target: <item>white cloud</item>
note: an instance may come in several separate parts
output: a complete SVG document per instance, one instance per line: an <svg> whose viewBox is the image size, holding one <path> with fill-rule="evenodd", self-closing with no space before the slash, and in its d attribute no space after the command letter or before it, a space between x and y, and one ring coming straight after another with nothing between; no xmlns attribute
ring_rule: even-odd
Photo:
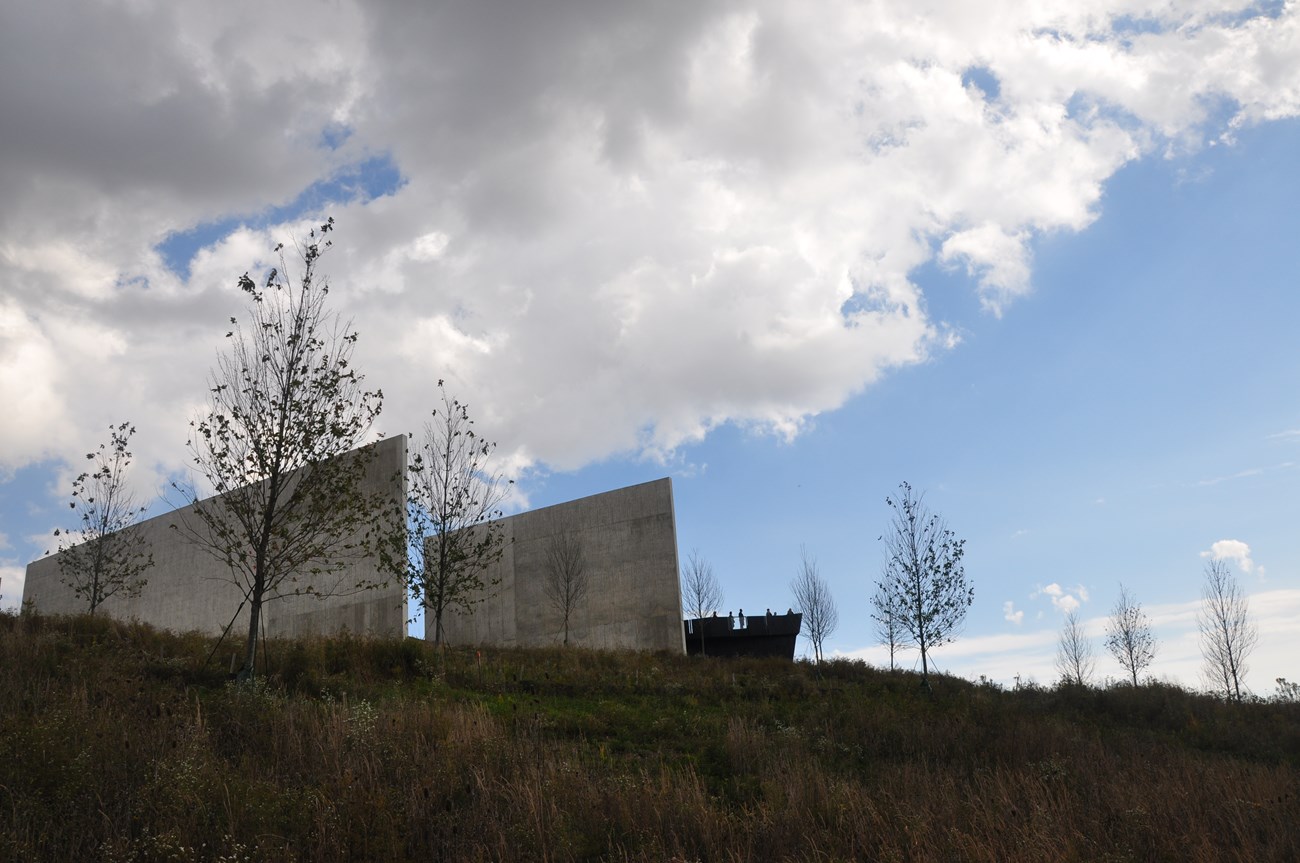
<svg viewBox="0 0 1300 863"><path fill-rule="evenodd" d="M1067 614L1080 608L1089 598L1089 592L1085 586L1080 585L1067 589L1056 583L1053 583L1037 588L1030 595L1031 600L1041 596L1047 596L1055 609Z"/></svg>
<svg viewBox="0 0 1300 863"><path fill-rule="evenodd" d="M1030 284L1030 265L1024 234L1010 236L999 225L987 224L954 233L942 243L939 259L946 262L964 258L971 273L979 275L985 305L999 315L1005 301L1028 291Z"/></svg>
<svg viewBox="0 0 1300 863"><path fill-rule="evenodd" d="M1280 471L1289 471L1297 468L1297 463L1293 461L1284 461L1266 466L1244 469L1231 474L1218 476L1200 480L1194 483L1198 486L1212 486L1231 481L1260 477L1272 473ZM1283 435L1271 435L1270 438L1278 438L1287 436Z"/></svg>
<svg viewBox="0 0 1300 863"><path fill-rule="evenodd" d="M16 610L20 608L25 580L25 568L18 566L0 564L0 611Z"/></svg>
<svg viewBox="0 0 1300 863"><path fill-rule="evenodd" d="M1239 471L1230 475L1220 476L1198 481L1196 485L1203 486L1210 486L1234 480L1254 477L1259 476L1265 473L1265 469L1261 468L1251 468Z"/></svg>
<svg viewBox="0 0 1300 863"><path fill-rule="evenodd" d="M31 534L25 537L29 548L38 549L36 560L53 553L57 553L61 544L77 544L72 540L80 534L72 533L55 533L58 528L52 528L40 533Z"/></svg>
<svg viewBox="0 0 1300 863"><path fill-rule="evenodd" d="M1215 541L1209 549L1200 553L1201 557L1217 561L1231 561L1236 563L1243 573L1249 574L1256 570L1256 565L1251 556L1251 550L1248 544L1242 541L1233 539ZM1260 568L1261 574L1264 569Z"/></svg>
<svg viewBox="0 0 1300 863"><path fill-rule="evenodd" d="M1019 611L1015 610L1013 601L1007 601L1003 603L1003 609L1004 619L1009 622L1018 626L1023 623L1024 615L1023 610Z"/></svg>
<svg viewBox="0 0 1300 863"><path fill-rule="evenodd" d="M433 9L341 2L324 14L309 4L179 6L147 1L65 15L35 2L9 9L0 39L0 194L7 204L0 216L0 398L17 414L43 420L0 426L0 470L80 450L108 423L130 417L141 431L134 448L148 471L181 466L185 431L228 316L239 309L233 283L291 229L240 230L202 249L184 280L167 270L154 247L170 234L266 211L359 160L386 155L405 181L392 195L332 207L341 229L327 265L336 286L333 298L361 331L356 364L388 395L383 427L391 433L418 428L436 377L452 381L514 463L570 467L624 451L658 458L728 422L789 437L897 367L917 363L956 344L954 330L932 316L912 271L933 260L970 269L982 304L995 314L1032 288L1031 241L1046 232L1082 230L1098 215L1105 183L1122 165L1145 154L1189 150L1248 125L1300 111L1300 6L1285 5L1275 17L1240 13L1241 3L1173 4L1127 0L1073 4L786 4L469 4ZM997 79L989 93L961 82L973 66ZM1137 18L1153 26L1140 34L1116 25Z"/></svg>

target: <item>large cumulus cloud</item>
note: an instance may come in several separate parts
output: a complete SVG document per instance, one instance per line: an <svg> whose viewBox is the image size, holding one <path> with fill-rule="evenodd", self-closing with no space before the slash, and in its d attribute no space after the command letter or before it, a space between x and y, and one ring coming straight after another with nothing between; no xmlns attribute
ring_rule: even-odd
<svg viewBox="0 0 1300 863"><path fill-rule="evenodd" d="M1294 115L1300 102L1300 11L1291 3L1268 15L1240 3L1170 4L1129 0L1059 3L606 3L274 4L59 3L30 0L0 11L0 279L0 397L30 419L0 423L0 468L76 451L108 421L132 417L145 463L169 468L182 462L185 421L198 403L224 319L238 310L234 279L301 224L218 232L183 277L166 268L155 247L172 233L266 212L359 161L386 156L403 178L392 194L332 205L343 231L328 261L338 304L362 332L358 361L388 396L387 430L415 429L439 376L454 384L517 462L569 467L620 452L665 455L722 423L752 424L788 436L896 367L921 361L956 341L945 321L935 320L911 274L928 261L968 270L983 306L994 315L1031 289L1033 237L1084 228L1098 215L1104 183L1126 161L1228 141L1239 126Z"/></svg>

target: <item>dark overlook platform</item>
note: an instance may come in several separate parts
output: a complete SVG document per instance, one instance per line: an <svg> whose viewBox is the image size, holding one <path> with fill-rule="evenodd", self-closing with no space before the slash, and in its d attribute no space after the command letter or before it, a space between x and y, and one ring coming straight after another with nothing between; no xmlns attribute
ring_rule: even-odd
<svg viewBox="0 0 1300 863"><path fill-rule="evenodd" d="M683 624L688 655L729 656L780 657L793 660L798 636L801 628L802 614L793 612L785 614L763 614L751 616L718 616L688 619Z"/></svg>

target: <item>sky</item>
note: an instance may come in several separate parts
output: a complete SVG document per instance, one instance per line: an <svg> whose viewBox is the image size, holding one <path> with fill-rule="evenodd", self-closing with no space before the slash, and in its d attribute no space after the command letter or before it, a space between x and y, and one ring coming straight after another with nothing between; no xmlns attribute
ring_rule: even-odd
<svg viewBox="0 0 1300 863"><path fill-rule="evenodd" d="M1261 633L1246 682L1260 695L1300 676L1300 388L1300 294L1293 252L1300 222L1300 4L1115 0L1057 2L353 3L14 2L0 11L0 458L0 609L17 606L26 563L52 548L78 464L123 419L136 425L132 487L154 514L167 511L159 490L188 471L187 424L199 411L229 317L242 313L237 277L279 264L271 250L332 215L335 243L323 261L335 307L360 333L354 363L386 397L376 434L419 429L443 378L497 445L498 464L517 480L512 512L666 476L673 478L680 558L697 549L721 578L725 610L786 609L802 546L815 558L841 610L826 653L883 662L867 600L880 573L888 497L906 480L966 543L965 570L976 596L959 637L930 656L943 672L1050 685L1063 614L1076 609L1094 639L1099 680L1122 675L1101 641L1121 583L1144 605L1159 638L1154 677L1202 686L1196 614L1205 564L1217 558L1233 567Z"/></svg>

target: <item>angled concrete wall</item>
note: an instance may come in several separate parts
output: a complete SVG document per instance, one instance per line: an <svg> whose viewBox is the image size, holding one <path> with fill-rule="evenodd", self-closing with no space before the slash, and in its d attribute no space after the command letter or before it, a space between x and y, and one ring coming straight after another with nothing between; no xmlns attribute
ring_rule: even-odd
<svg viewBox="0 0 1300 863"><path fill-rule="evenodd" d="M136 620L171 630L219 634L235 619L231 632L239 638L247 633L248 609L239 610L243 594L231 581L228 568L186 537L187 529L203 529L191 506L142 522L134 528L146 536L155 563L145 574L148 584L137 598L109 597L96 611L121 620ZM310 595L282 596L263 605L266 636L274 638L313 634L335 634L345 629L354 633L391 637L406 636L406 606L404 586L398 578L380 588L320 599ZM23 601L31 600L38 612L53 614L86 612L86 606L62 580L57 553L28 564ZM390 495L395 502L393 519L402 519L406 466L406 438L402 435L372 444L374 455L366 471L366 492ZM297 586L311 585L321 590L362 581L379 581L381 576L375 559L357 559L332 575L301 576Z"/></svg>
<svg viewBox="0 0 1300 863"><path fill-rule="evenodd" d="M487 598L466 615L448 611L444 620L444 636L449 644L493 644L505 646L546 646L563 642L563 619L545 598L543 583L548 545L554 536L570 532L582 545L590 580L589 594L570 620L570 643L591 648L684 651L680 589L671 480L666 478L508 517L501 521L505 543L502 558L485 573L485 581L499 581L483 591ZM432 638L434 627L426 621L426 638Z"/></svg>

